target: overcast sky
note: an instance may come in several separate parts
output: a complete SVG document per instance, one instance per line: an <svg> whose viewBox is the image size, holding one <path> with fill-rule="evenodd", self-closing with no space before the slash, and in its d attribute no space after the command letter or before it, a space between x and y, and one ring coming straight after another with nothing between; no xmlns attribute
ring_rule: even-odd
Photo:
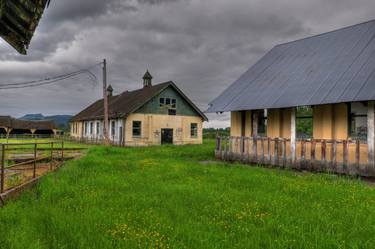
<svg viewBox="0 0 375 249"><path fill-rule="evenodd" d="M375 0L198 0L52 0L50 6L45 13L33 39L27 56L18 55L8 44L0 40L0 83L10 83L43 78L69 72L96 64L104 58L108 59L109 81L117 94L127 90L133 90L141 87L142 82L141 78L148 67L154 78L154 83L173 80L202 110L206 109L208 104L261 57L276 44L374 19ZM101 96L101 82L96 83L84 75L52 86L18 90L0 90L0 115L10 115L17 117L29 113L58 114L75 114ZM211 120L206 126L228 126L227 116L208 115ZM100 66L91 70L101 79Z"/></svg>

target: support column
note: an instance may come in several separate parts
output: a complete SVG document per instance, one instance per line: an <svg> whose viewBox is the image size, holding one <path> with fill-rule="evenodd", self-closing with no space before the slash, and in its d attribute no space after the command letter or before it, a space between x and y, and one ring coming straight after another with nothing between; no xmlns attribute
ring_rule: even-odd
<svg viewBox="0 0 375 249"><path fill-rule="evenodd" d="M258 113L256 111L252 111L251 113L252 117L252 135L253 137L257 137L258 135Z"/></svg>
<svg viewBox="0 0 375 249"><path fill-rule="evenodd" d="M244 137L246 136L246 111L241 111L241 136Z"/></svg>
<svg viewBox="0 0 375 249"><path fill-rule="evenodd" d="M367 116L368 116L367 122L368 130L367 134L368 154L368 162L369 166L373 167L374 166L375 158L374 160L375 144L374 138L375 134L375 108L374 101L369 101L368 104L368 112Z"/></svg>
<svg viewBox="0 0 375 249"><path fill-rule="evenodd" d="M292 108L291 115L291 160L293 166L296 162L296 108Z"/></svg>

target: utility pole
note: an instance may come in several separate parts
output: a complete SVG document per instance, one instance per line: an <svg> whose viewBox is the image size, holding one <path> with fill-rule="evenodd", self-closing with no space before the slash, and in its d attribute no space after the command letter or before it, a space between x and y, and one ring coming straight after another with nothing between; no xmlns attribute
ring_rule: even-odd
<svg viewBox="0 0 375 249"><path fill-rule="evenodd" d="M108 112L108 103L107 84L107 64L106 59L104 59L103 64L103 90L104 108L104 120L103 124L104 124L103 130L104 136L104 144L105 146L109 146L110 144L109 140L108 127L109 123L108 121L109 117Z"/></svg>

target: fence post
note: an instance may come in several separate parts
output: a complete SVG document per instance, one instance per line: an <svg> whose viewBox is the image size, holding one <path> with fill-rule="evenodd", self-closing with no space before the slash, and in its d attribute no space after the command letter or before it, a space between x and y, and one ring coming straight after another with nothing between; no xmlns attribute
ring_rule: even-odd
<svg viewBox="0 0 375 249"><path fill-rule="evenodd" d="M61 150L62 148L61 154L61 159L63 164L64 160L64 141L62 141L62 147Z"/></svg>
<svg viewBox="0 0 375 249"><path fill-rule="evenodd" d="M304 168L305 167L306 159L306 141L307 140L303 139L301 141L301 160L300 165L301 163L301 168Z"/></svg>
<svg viewBox="0 0 375 249"><path fill-rule="evenodd" d="M343 167L344 173L346 173L348 164L348 142L347 140L343 140Z"/></svg>
<svg viewBox="0 0 375 249"><path fill-rule="evenodd" d="M50 170L54 169L53 168L53 156L54 144L55 143L51 142L51 148L50 163Z"/></svg>
<svg viewBox="0 0 375 249"><path fill-rule="evenodd" d="M324 138L322 141L321 148L322 152L321 150L321 159L323 167L323 170L327 169L326 168L326 161L327 163L326 156L326 141Z"/></svg>
<svg viewBox="0 0 375 249"><path fill-rule="evenodd" d="M271 162L271 139L269 136L267 139L267 160L269 165L273 164Z"/></svg>
<svg viewBox="0 0 375 249"><path fill-rule="evenodd" d="M331 154L332 166L333 170L336 171L337 163L337 141L335 140L333 140L332 147L332 156Z"/></svg>
<svg viewBox="0 0 375 249"><path fill-rule="evenodd" d="M360 169L360 140L356 140L356 163L357 171L359 171L355 173L359 173Z"/></svg>
<svg viewBox="0 0 375 249"><path fill-rule="evenodd" d="M37 177L36 176L36 168L37 152L37 143L35 143L34 146L34 155L33 170L33 178Z"/></svg>
<svg viewBox="0 0 375 249"><path fill-rule="evenodd" d="M264 142L264 138L261 138L261 163L264 164L265 162L265 155Z"/></svg>
<svg viewBox="0 0 375 249"><path fill-rule="evenodd" d="M4 192L5 180L5 145L3 144L1 144L1 153L2 151L1 156L1 178L0 193L3 193Z"/></svg>
<svg viewBox="0 0 375 249"><path fill-rule="evenodd" d="M254 163L258 163L257 158L258 160L258 156L257 141L257 137L254 137L253 140L253 161Z"/></svg>
<svg viewBox="0 0 375 249"><path fill-rule="evenodd" d="M283 164L284 168L287 164L287 152L286 154L287 142L285 138L282 141L282 150Z"/></svg>
<svg viewBox="0 0 375 249"><path fill-rule="evenodd" d="M316 161L316 141L317 140L313 139L311 141L311 168L314 169Z"/></svg>
<svg viewBox="0 0 375 249"><path fill-rule="evenodd" d="M278 138L275 138L274 147L274 165L279 166L279 142Z"/></svg>

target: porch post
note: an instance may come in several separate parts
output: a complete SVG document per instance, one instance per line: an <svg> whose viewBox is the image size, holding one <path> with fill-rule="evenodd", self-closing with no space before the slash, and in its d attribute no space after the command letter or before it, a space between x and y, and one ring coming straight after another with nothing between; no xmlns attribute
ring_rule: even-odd
<svg viewBox="0 0 375 249"><path fill-rule="evenodd" d="M296 162L296 108L292 108L291 115L291 160L293 166Z"/></svg>
<svg viewBox="0 0 375 249"><path fill-rule="evenodd" d="M368 104L368 117L367 122L368 130L367 134L368 154L368 162L369 166L374 166L375 158L374 160L375 144L374 138L375 134L375 112L374 101L369 101Z"/></svg>
<svg viewBox="0 0 375 249"><path fill-rule="evenodd" d="M252 135L253 137L257 137L258 135L258 113L256 111L252 111L251 113L252 117Z"/></svg>

